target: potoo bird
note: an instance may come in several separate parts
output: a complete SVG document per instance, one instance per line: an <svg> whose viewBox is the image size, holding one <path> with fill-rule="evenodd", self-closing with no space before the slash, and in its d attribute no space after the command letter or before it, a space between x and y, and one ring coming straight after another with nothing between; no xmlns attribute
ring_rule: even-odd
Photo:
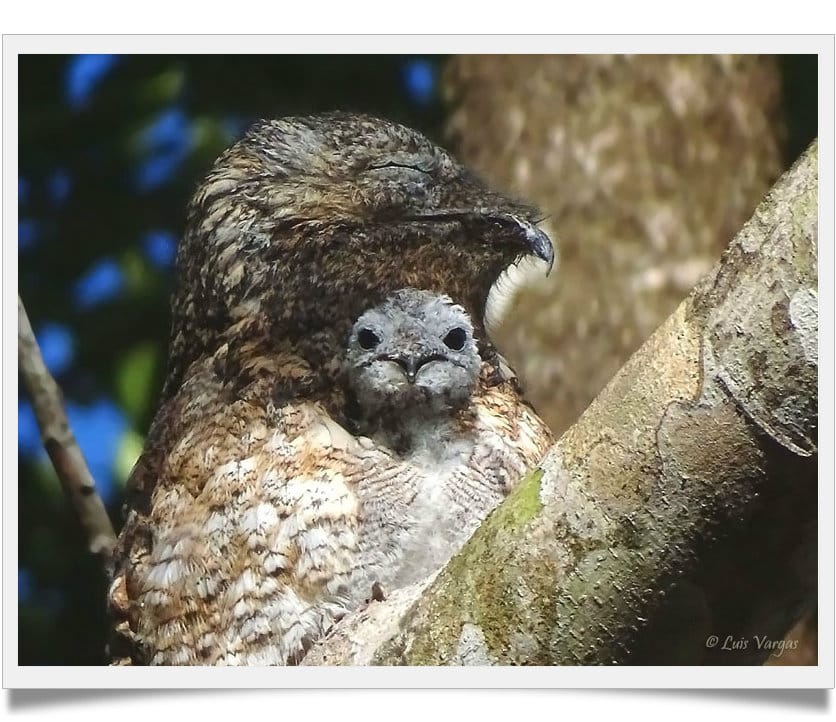
<svg viewBox="0 0 836 722"><path fill-rule="evenodd" d="M528 405L505 395L475 394L483 365L467 313L449 297L415 289L404 289L387 298L382 304L364 313L351 329L346 356L346 372L350 402L356 416L354 431L368 436L381 448L392 448L404 462L398 477L370 474L356 484L363 527L358 536L357 568L351 586L360 591L378 584L389 590L419 581L441 567L460 548L491 509L499 503L528 469L540 462L550 435ZM380 548L393 548L386 560L380 559Z"/></svg>
<svg viewBox="0 0 836 722"><path fill-rule="evenodd" d="M410 286L447 295L470 315L482 365L472 402L517 411L494 419L494 433L545 448L549 433L526 408L516 383L486 337L483 314L490 287L511 264L531 253L551 265L554 247L537 225L537 211L491 189L420 133L397 124L360 115L330 114L259 122L218 159L190 201L185 232L178 251L167 379L144 449L127 483L125 520L114 555L108 599L116 620L109 650L116 664L291 664L344 613L351 600L368 594L354 587L361 539L372 539L358 495L360 486L408 477L414 466L391 448L350 432L342 375L346 339L356 318L397 290ZM398 555L398 536L386 533L375 550L381 560ZM397 499L380 516L381 525L396 528L404 508Z"/></svg>

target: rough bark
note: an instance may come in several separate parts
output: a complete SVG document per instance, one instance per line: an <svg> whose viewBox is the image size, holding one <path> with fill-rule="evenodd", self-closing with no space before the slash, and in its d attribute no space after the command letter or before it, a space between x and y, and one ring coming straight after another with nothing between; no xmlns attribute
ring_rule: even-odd
<svg viewBox="0 0 836 722"><path fill-rule="evenodd" d="M70 427L63 406L61 391L45 364L21 299L19 297L18 359L19 371L31 399L44 446L61 483L74 508L87 537L89 551L107 558L110 554L117 539L104 505L96 491L94 481Z"/></svg>
<svg viewBox="0 0 836 722"><path fill-rule="evenodd" d="M426 589L407 589L346 619L309 656L307 663L440 665L447 664L753 664L771 657L816 590L817 383L817 147L815 143L772 189L717 265L629 361L547 455L541 470L528 476Z"/></svg>
<svg viewBox="0 0 836 722"><path fill-rule="evenodd" d="M450 135L456 154L494 184L537 202L549 216L545 224L559 243L558 269L547 278L532 273L500 317L493 337L522 378L527 396L557 435L570 426L626 360L669 315L713 264L782 170L778 113L780 82L776 58L767 56L629 55L521 56L457 56L449 65L445 84L451 106Z"/></svg>

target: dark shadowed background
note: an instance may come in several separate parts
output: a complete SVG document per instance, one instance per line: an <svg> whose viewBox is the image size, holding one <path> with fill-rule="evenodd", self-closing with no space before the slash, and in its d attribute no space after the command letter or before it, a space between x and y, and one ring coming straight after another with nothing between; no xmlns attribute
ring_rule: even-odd
<svg viewBox="0 0 836 722"><path fill-rule="evenodd" d="M168 301L173 263L189 196L215 157L256 118L339 109L365 111L408 123L438 140L443 116L436 85L441 58L382 56L54 56L20 56L19 75L19 288L47 364L64 391L69 419L117 528L123 483L139 452L161 388L168 331ZM31 405L21 391L18 404L19 495L19 664L102 664L105 639L103 587L98 562L85 551L85 540L42 448Z"/></svg>
<svg viewBox="0 0 836 722"><path fill-rule="evenodd" d="M162 382L168 330L168 301L173 263L189 196L215 157L256 118L339 109L370 112L412 125L443 144L444 109L438 88L443 57L359 56L54 56L20 56L19 73L19 288L48 366L64 391L69 419L118 530L122 485L141 448ZM104 589L99 563L86 552L85 541L41 445L31 406L22 392L18 401L19 499L19 665L103 664L105 639ZM817 76L815 55L783 58L783 106L787 123L786 158L794 160L815 133Z"/></svg>

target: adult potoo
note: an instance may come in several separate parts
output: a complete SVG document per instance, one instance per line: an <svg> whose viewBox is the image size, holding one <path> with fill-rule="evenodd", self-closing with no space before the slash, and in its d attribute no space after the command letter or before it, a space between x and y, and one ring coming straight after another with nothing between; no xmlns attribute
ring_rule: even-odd
<svg viewBox="0 0 836 722"><path fill-rule="evenodd" d="M363 116L334 114L259 122L218 159L190 203L185 234L178 253L167 381L144 448L128 482L125 520L114 557L108 604L117 619L110 651L117 663L186 664L291 664L333 623L356 593L351 584L363 522L357 489L365 479L404 476L404 462L389 448L359 439L345 429L340 378L346 338L356 317L398 289L413 286L448 295L472 317L483 365L474 398L510 412L496 423L508 440L532 439L539 448L547 442L542 426L531 427L516 382L505 373L485 334L483 311L492 283L514 261L531 253L551 264L554 252L547 236L536 227L537 212L488 188L444 151L410 128ZM381 556L398 550L382 547Z"/></svg>
<svg viewBox="0 0 836 722"><path fill-rule="evenodd" d="M364 313L353 326L346 351L346 376L356 432L367 436L380 448L391 448L403 462L398 477L368 475L357 483L361 522L356 569L351 586L362 592L377 583L390 590L418 581L440 568L457 551L491 509L495 507L530 468L540 461L549 434L533 412L517 400L476 393L482 365L468 314L447 296L407 288L387 298L382 304ZM513 418L529 435L508 434L506 424ZM384 559L380 549L391 549Z"/></svg>

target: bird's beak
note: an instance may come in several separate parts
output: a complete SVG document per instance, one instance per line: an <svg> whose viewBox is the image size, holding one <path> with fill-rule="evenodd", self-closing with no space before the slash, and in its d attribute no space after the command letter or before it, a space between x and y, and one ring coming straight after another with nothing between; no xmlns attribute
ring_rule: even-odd
<svg viewBox="0 0 836 722"><path fill-rule="evenodd" d="M382 360L390 361L400 366L409 383L414 384L417 374L418 369L422 364L420 360L408 355L391 355L387 354L378 358Z"/></svg>
<svg viewBox="0 0 836 722"><path fill-rule="evenodd" d="M427 355L416 356L410 355L398 356L386 355L385 360L391 361L399 365L403 371L409 383L414 384L420 368L429 363L435 361L448 361L449 359L442 354L438 353L427 354Z"/></svg>
<svg viewBox="0 0 836 722"><path fill-rule="evenodd" d="M522 231L523 240L530 253L547 263L547 275L551 272L555 259L554 247L551 240L547 234L533 223L515 213L507 212L498 212L491 210L475 210L446 209L428 212L423 212L413 216L407 216L408 220L434 221L457 220L464 222L477 220L490 222L510 230L516 235Z"/></svg>
<svg viewBox="0 0 836 722"><path fill-rule="evenodd" d="M416 379L417 371L417 365L415 359L411 358L407 360L406 367L406 373L407 379L410 384L414 384Z"/></svg>
<svg viewBox="0 0 836 722"><path fill-rule="evenodd" d="M555 258L554 247L550 238L544 231L528 221L517 216L508 214L507 219L517 225L523 233L528 247L534 256L546 262L547 266L546 275L550 273L553 267Z"/></svg>

